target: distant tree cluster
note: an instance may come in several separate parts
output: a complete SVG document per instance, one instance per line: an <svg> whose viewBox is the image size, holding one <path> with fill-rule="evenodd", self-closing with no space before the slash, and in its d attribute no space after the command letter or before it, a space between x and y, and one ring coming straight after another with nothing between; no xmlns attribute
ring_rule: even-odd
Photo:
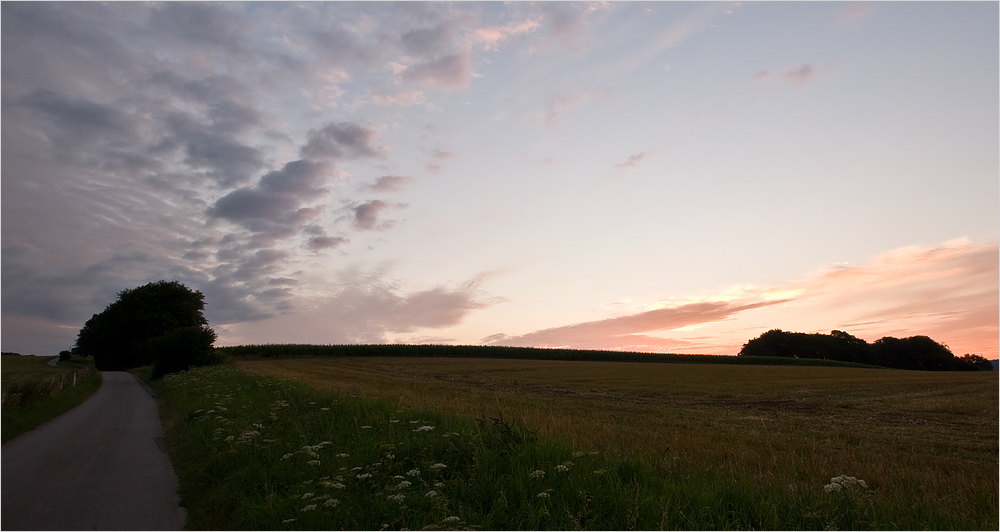
<svg viewBox="0 0 1000 532"><path fill-rule="evenodd" d="M209 364L214 360L213 346L216 336L203 315L204 297L201 292L191 290L179 282L158 281L133 289L126 289L119 293L117 301L108 305L102 313L94 315L80 331L73 353L84 356L93 356L98 370L121 370L152 364L155 377L189 368L193 366Z"/></svg>
<svg viewBox="0 0 1000 532"><path fill-rule="evenodd" d="M823 359L860 363L902 369L929 370L993 370L992 363L980 355L968 354L957 358L948 347L937 342L926 336L916 336L904 338L884 337L871 344L842 331L834 330L830 334L787 332L774 328L745 343L738 355Z"/></svg>

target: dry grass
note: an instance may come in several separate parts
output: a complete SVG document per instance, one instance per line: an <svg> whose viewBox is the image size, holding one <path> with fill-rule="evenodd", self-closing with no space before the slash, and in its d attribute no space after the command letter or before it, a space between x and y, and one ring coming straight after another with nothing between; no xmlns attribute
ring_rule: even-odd
<svg viewBox="0 0 1000 532"><path fill-rule="evenodd" d="M923 372L881 369L677 364L433 358L379 358L239 359L236 365L249 371L294 379L304 384L396 401L401 407L433 408L472 417L497 416L529 426L540 433L567 439L577 448L616 453L659 465L664 475L713 475L744 480L751 478L772 489L815 490L835 475L846 474L863 478L889 501L913 507L916 513L928 505L966 519L984 511L997 515L998 425L998 385L996 372Z"/></svg>

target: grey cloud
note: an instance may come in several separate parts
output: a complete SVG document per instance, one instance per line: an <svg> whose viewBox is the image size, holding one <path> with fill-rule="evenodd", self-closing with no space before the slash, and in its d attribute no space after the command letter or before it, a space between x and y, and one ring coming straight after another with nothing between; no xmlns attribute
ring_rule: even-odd
<svg viewBox="0 0 1000 532"><path fill-rule="evenodd" d="M70 100L48 90L39 90L21 99L22 103L31 108L42 112L52 117L67 136L89 139L98 138L109 138L117 140L126 140L133 136L134 125L128 116L113 107L79 99Z"/></svg>
<svg viewBox="0 0 1000 532"><path fill-rule="evenodd" d="M254 188L242 188L234 191L221 198L209 209L208 214L215 217L225 218L234 221L240 221L250 219L279 219L287 216L289 212L298 207L299 202L295 197L279 194L270 194Z"/></svg>
<svg viewBox="0 0 1000 532"><path fill-rule="evenodd" d="M375 228L379 212L388 207L388 204L380 200L373 200L353 208L355 217L354 224L356 228L364 230L370 230Z"/></svg>
<svg viewBox="0 0 1000 532"><path fill-rule="evenodd" d="M193 2L168 2L155 9L150 17L149 26L160 34L192 46L206 46L220 48L233 56L240 57L248 55L250 47L245 35L248 30L246 20L242 16L223 7L224 4Z"/></svg>
<svg viewBox="0 0 1000 532"><path fill-rule="evenodd" d="M324 178L333 168L327 163L298 160L287 163L281 170L273 171L265 175L256 186L237 189L219 199L208 211L209 216L240 222L251 220L262 220L286 224L294 223L301 201L317 195L323 191L319 186Z"/></svg>
<svg viewBox="0 0 1000 532"><path fill-rule="evenodd" d="M263 156L258 149L242 144L227 133L214 132L210 128L204 127L187 114L172 113L164 118L174 134L171 145L184 144L186 157L184 162L191 167L208 169L221 186L227 187L247 181L250 177L264 166Z"/></svg>
<svg viewBox="0 0 1000 532"><path fill-rule="evenodd" d="M331 159L377 157L382 155L385 149L377 145L379 135L375 130L364 128L356 124L345 122L328 124L320 129L310 130L307 143L301 150L301 156L309 158L326 158Z"/></svg>
<svg viewBox="0 0 1000 532"><path fill-rule="evenodd" d="M465 55L448 55L435 60L412 66L403 71L402 76L404 80L432 86L446 90L452 90L466 88L472 75L471 58Z"/></svg>
<svg viewBox="0 0 1000 532"><path fill-rule="evenodd" d="M420 28L409 31L403 34L400 38L400 42L406 52L414 55L432 56L444 50L452 44L454 38L455 28L453 23L446 23L430 28Z"/></svg>
<svg viewBox="0 0 1000 532"><path fill-rule="evenodd" d="M781 73L786 79L795 84L802 85L808 84L810 82L814 79L817 72L817 69L810 65L806 64L799 67L791 68L785 70Z"/></svg>
<svg viewBox="0 0 1000 532"><path fill-rule="evenodd" d="M319 250L334 248L339 246L347 241L347 239L342 237L317 236L308 240L306 247L314 251L321 251Z"/></svg>

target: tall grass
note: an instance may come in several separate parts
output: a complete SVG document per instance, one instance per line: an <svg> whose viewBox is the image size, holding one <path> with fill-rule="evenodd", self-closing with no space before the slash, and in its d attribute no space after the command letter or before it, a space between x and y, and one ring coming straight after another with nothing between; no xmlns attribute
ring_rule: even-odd
<svg viewBox="0 0 1000 532"><path fill-rule="evenodd" d="M765 470L736 475L671 457L664 461L641 460L571 443L500 415L461 416L438 409L407 408L392 400L377 400L335 390L321 390L290 381L250 374L226 364L183 372L153 383L157 391L171 455L180 478L182 500L188 509L188 529L618 529L772 529L977 528L993 522L944 518L940 513L886 505L883 485L852 486L836 491L823 489L832 479L816 478L813 483L789 486L768 481ZM847 474L864 478L864 472L840 471Z"/></svg>
<svg viewBox="0 0 1000 532"><path fill-rule="evenodd" d="M55 367L47 365L49 358L33 357L3 357L2 407L2 441L6 442L79 405L98 390L101 382L100 375L91 362L78 359L64 363Z"/></svg>

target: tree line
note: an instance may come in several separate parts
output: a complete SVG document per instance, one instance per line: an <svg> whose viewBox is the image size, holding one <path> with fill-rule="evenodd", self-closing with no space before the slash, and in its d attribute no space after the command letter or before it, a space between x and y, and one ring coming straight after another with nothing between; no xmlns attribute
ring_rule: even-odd
<svg viewBox="0 0 1000 532"><path fill-rule="evenodd" d="M745 343L738 356L761 356L837 360L902 369L947 371L952 370L993 370L991 362L980 355L968 354L961 357L955 356L947 346L939 343L926 336L916 336L904 338L884 337L871 344L846 332L834 330L829 334L790 332L772 329Z"/></svg>

